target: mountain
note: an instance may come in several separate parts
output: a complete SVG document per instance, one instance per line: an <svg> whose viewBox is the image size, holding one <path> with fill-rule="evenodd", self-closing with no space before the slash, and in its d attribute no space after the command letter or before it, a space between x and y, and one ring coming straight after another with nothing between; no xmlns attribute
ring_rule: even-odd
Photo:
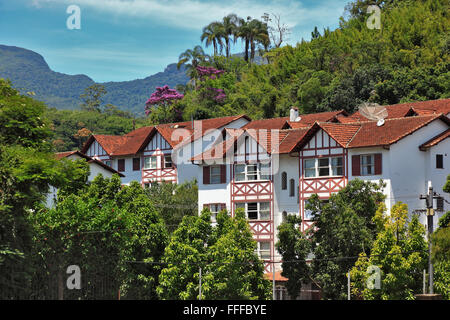
<svg viewBox="0 0 450 320"><path fill-rule="evenodd" d="M23 92L31 91L36 94L35 98L44 102L50 107L54 107L58 109L77 109L81 102L80 96L85 88L95 83L91 78L85 75L68 75L51 70L43 57L39 54L33 51L13 46L0 45L0 78L10 79L14 86ZM129 81L100 83L105 86L107 93L104 97L104 103L110 103L117 106L121 109L137 114L143 114L145 102L157 86L167 85L174 87L179 84L186 84L189 79L185 73L184 68L177 69L176 64L170 64L163 71L142 79Z"/></svg>

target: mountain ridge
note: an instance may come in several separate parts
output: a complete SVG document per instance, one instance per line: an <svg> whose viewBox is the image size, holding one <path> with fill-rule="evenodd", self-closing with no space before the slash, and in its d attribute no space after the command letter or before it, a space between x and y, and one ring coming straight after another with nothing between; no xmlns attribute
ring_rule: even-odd
<svg viewBox="0 0 450 320"><path fill-rule="evenodd" d="M168 85L173 88L178 84L185 84L189 80L183 66L178 70L175 63L169 65L162 71L144 78L125 81L96 82L88 76L84 74L71 75L58 72L51 69L41 54L28 49L15 46L0 45L0 78L10 79L14 87L24 92L35 92L35 98L46 103L48 107L54 107L58 109L77 109L81 103L80 95L84 92L85 88L96 83L104 85L107 92L103 99L105 104L109 103L115 105L121 109L139 115L143 115L145 102L157 86Z"/></svg>

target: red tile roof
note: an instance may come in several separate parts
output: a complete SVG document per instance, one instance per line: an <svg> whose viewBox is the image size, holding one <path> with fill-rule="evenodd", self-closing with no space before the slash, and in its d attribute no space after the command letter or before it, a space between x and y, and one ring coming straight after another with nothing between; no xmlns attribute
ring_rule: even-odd
<svg viewBox="0 0 450 320"><path fill-rule="evenodd" d="M352 148L376 146L388 146L415 132L417 130L427 125L437 119L441 119L450 125L450 119L442 115L433 115L429 116L421 116L392 119L386 119L384 126L377 126L377 122L373 121L361 123L361 128L358 132L348 144L347 147Z"/></svg>
<svg viewBox="0 0 450 320"><path fill-rule="evenodd" d="M250 121L251 119L245 115L239 115L237 116L232 116L202 120L198 120L194 122L190 121L175 123L162 124L154 127L152 126L142 127L122 136L102 135L94 135L90 137L83 147L81 151L86 152L95 139L110 156L123 156L136 154L143 149L157 131L163 136L163 137L173 148L182 143L188 143L203 136L209 130L218 129L234 121L242 118ZM183 129L187 130L189 135L188 139L182 140L177 140L171 139L174 137L173 132L178 129ZM201 131L199 129L201 125Z"/></svg>
<svg viewBox="0 0 450 320"><path fill-rule="evenodd" d="M450 128L445 131L429 140L420 146L419 147L420 150L424 151L436 145L447 138L450 137Z"/></svg>
<svg viewBox="0 0 450 320"><path fill-rule="evenodd" d="M446 114L450 113L450 99L440 99L438 100L433 100L416 102L412 102L393 105L389 105L385 106L385 107L388 112L388 117L385 119L398 118L415 115L438 114ZM348 117L349 120L364 121L369 120L363 116L358 111ZM344 123L347 120L343 119Z"/></svg>
<svg viewBox="0 0 450 320"><path fill-rule="evenodd" d="M279 271L275 272L275 281L288 281L288 278L285 277L281 275L282 271ZM269 272L264 274L264 278L265 276L268 280L273 281L273 273L271 272Z"/></svg>
<svg viewBox="0 0 450 320"><path fill-rule="evenodd" d="M343 110L336 110L338 111L320 112L322 113L306 114L300 115L301 119L299 122L294 122L288 121L288 123L292 129L308 127L312 125L316 122L328 122L336 120L339 117L345 117L349 114Z"/></svg>
<svg viewBox="0 0 450 320"><path fill-rule="evenodd" d="M304 128L310 126L317 121L322 122L326 122L335 120L337 116L346 117L348 114L343 110L339 110L335 111L331 111L316 113L299 115L301 119L297 122L293 121L289 121L289 117L272 118L270 119L253 120L244 127L246 129L280 129L278 130L287 129L291 129Z"/></svg>
<svg viewBox="0 0 450 320"><path fill-rule="evenodd" d="M294 150L300 150L319 129L323 129L326 132L343 147L348 148L370 147L379 146L388 146L400 140L432 122L439 119L450 125L450 119L442 114L420 116L390 119L386 119L382 126L378 126L376 121L371 121L348 123L315 123L297 144Z"/></svg>
<svg viewBox="0 0 450 320"><path fill-rule="evenodd" d="M75 154L87 160L88 163L95 163L100 166L113 173L117 174L121 177L125 177L123 174L117 171L111 167L100 161L96 159L90 157L84 154L77 150L72 151L64 152L59 152L55 154L56 158L59 160L63 159Z"/></svg>

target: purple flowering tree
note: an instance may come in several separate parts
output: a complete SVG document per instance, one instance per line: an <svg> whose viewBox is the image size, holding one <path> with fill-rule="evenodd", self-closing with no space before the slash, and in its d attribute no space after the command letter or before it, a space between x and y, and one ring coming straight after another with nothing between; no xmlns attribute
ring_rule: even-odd
<svg viewBox="0 0 450 320"><path fill-rule="evenodd" d="M213 88L208 88L208 89L211 94L212 99L217 102L220 103L221 103L226 99L226 95L223 89Z"/></svg>
<svg viewBox="0 0 450 320"><path fill-rule="evenodd" d="M206 78L215 79L217 78L225 72L224 70L220 70L213 67L211 67L197 66L197 72L199 76L200 79L203 80Z"/></svg>
<svg viewBox="0 0 450 320"><path fill-rule="evenodd" d="M173 103L184 98L184 94L181 94L174 89L170 89L168 85L161 87L157 87L155 92L151 94L150 98L146 101L145 112L147 116L157 107L162 107L167 110Z"/></svg>

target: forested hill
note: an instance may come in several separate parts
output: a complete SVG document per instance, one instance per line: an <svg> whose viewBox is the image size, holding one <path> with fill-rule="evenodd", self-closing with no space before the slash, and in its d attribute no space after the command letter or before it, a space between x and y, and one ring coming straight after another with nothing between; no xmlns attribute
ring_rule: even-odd
<svg viewBox="0 0 450 320"><path fill-rule="evenodd" d="M33 51L22 48L11 46L0 45L0 78L9 78L14 86L24 92L34 92L36 99L43 101L50 107L61 109L78 109L81 102L80 96L87 87L96 83L86 75L69 75L57 72L51 70L43 57L39 54ZM107 92L103 99L105 104L110 103L124 110L142 114L145 102L156 87L167 84L174 87L179 84L185 84L189 80L183 67L178 70L175 64L171 64L163 71L145 78L129 81L103 83Z"/></svg>
<svg viewBox="0 0 450 320"><path fill-rule="evenodd" d="M344 109L351 113L363 102L370 101L383 105L405 102L450 98L450 2L446 0L358 0L350 3L345 14L336 30L318 30L311 26L312 41L299 40L295 46L286 45L267 51L265 56L270 62L264 65L244 64L237 67L235 62L226 62L222 59L215 59L211 66L226 71L220 78L204 81L185 95L175 110L182 110L184 119L213 117L244 113L251 115L253 119L286 116L292 106L297 106L301 113L311 113L329 110ZM381 9L380 28L368 28L367 6L376 3ZM219 102L210 93L210 87L223 92ZM155 119L162 119L155 110L151 116Z"/></svg>

